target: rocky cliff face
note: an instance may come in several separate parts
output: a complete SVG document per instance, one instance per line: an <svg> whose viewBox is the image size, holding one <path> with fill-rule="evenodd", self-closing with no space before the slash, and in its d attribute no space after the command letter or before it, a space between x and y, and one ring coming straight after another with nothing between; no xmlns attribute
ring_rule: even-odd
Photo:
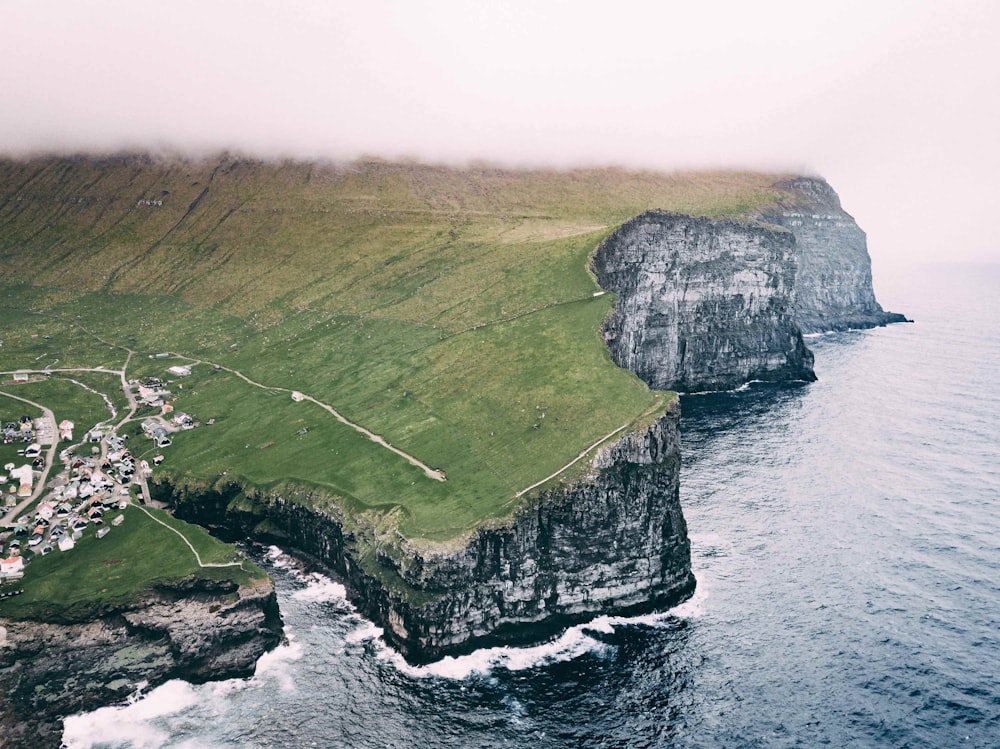
<svg viewBox="0 0 1000 749"><path fill-rule="evenodd" d="M779 208L762 214L762 220L788 229L795 236L795 252L798 262L794 305L795 319L805 333L873 327L907 320L903 315L884 311L876 300L872 286L871 264L865 234L850 215L843 210L836 192L822 179L801 177L775 185L790 196Z"/></svg>
<svg viewBox="0 0 1000 749"><path fill-rule="evenodd" d="M363 613L384 627L386 639L415 663L488 645L532 640L598 614L640 612L676 605L693 593L695 582L690 570L690 549L678 495L679 451L677 406L646 430L625 437L598 453L590 477L548 490L506 522L479 529L463 547L453 552L423 553L409 547L403 539L377 547L374 554L359 553L362 529L345 530L344 518L307 507L310 498L259 495L243 496L237 487L211 492L165 488L175 498L177 515L205 524L226 526L307 553L340 574L349 583L352 599Z"/></svg>
<svg viewBox="0 0 1000 749"><path fill-rule="evenodd" d="M653 388L692 391L728 389L752 380L814 380L812 353L806 347L794 318L796 266L795 239L791 232L750 222L689 217L653 211L638 216L617 229L596 252L592 264L601 287L619 294L616 310L605 324L604 335L617 365L634 371Z"/></svg>
<svg viewBox="0 0 1000 749"><path fill-rule="evenodd" d="M263 580L254 588L238 588L235 584L202 581L160 589L130 608L87 622L68 624L0 620L0 625L6 632L5 642L0 645L0 747L60 747L64 716L124 700L142 680L154 685L176 677L195 682L252 675L258 657L278 644L283 634L272 584Z"/></svg>

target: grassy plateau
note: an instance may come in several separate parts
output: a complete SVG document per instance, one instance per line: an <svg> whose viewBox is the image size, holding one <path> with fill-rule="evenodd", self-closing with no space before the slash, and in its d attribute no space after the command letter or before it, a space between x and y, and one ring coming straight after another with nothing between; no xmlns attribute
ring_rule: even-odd
<svg viewBox="0 0 1000 749"><path fill-rule="evenodd" d="M581 451L620 427L645 423L667 407L674 394L652 392L637 377L613 365L599 331L615 300L598 287L588 267L590 254L617 225L646 209L659 208L696 215L746 216L782 200L774 184L783 176L740 173L663 174L610 169L513 171L489 167L451 168L370 160L347 164L264 163L227 157L200 162L126 158L0 161L0 371L58 362L57 367L121 367L130 348L129 376L166 375L166 367L189 360L149 358L160 351L200 360L190 377L172 378L177 407L200 419L202 427L176 434L159 471L173 480L210 484L224 475L261 488L292 484L316 489L352 514L392 528L418 544L452 544L484 521L508 515L530 496L517 494L571 462ZM288 390L302 391L448 477L442 482L340 422L313 401L293 402ZM588 467L584 459L552 481L573 481Z"/></svg>

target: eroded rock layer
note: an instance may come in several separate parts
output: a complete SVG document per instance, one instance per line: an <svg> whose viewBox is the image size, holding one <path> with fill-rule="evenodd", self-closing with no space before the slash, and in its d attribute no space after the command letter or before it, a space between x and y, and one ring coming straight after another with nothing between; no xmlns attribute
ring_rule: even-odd
<svg viewBox="0 0 1000 749"><path fill-rule="evenodd" d="M90 621L57 623L0 620L6 636L0 647L0 747L60 747L63 717L125 700L141 681L155 686L175 677L195 682L252 675L258 658L281 641L282 627L272 584L264 579L251 588L204 580L161 588L139 603Z"/></svg>
<svg viewBox="0 0 1000 749"><path fill-rule="evenodd" d="M764 213L761 219L788 229L795 236L795 254L798 266L794 307L796 321L805 333L875 327L907 320L903 315L884 311L875 298L872 283L871 263L865 233L842 207L838 195L823 179L800 177L777 185L788 197L780 208Z"/></svg>
<svg viewBox="0 0 1000 749"><path fill-rule="evenodd" d="M615 363L636 373L653 388L689 391L730 389L751 380L814 380L812 353L806 347L794 316L796 266L795 239L791 232L751 222L690 217L654 211L636 217L616 230L596 252L592 264L601 287L618 293L617 307L603 329Z"/></svg>

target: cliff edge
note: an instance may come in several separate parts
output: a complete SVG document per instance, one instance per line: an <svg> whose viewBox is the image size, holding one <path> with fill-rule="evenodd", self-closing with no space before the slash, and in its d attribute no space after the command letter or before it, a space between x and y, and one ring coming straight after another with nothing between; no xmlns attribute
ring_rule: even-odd
<svg viewBox="0 0 1000 749"><path fill-rule="evenodd" d="M243 587L227 581L193 580L159 587L134 605L77 623L0 620L3 637L0 643L0 747L60 747L64 717L125 700L142 681L155 686L175 677L197 682L252 675L258 658L281 642L282 627L272 583L264 579Z"/></svg>
<svg viewBox="0 0 1000 749"><path fill-rule="evenodd" d="M908 321L903 315L885 311L876 300L872 285L871 261L868 251L866 234L842 207L838 195L824 179L810 177L797 177L776 183L783 196L778 206L760 213L762 220L788 229L795 236L795 249L798 265L794 306L795 318L804 333L812 333L859 328L867 328Z"/></svg>
<svg viewBox="0 0 1000 749"><path fill-rule="evenodd" d="M746 221L692 217L651 210L621 225L596 251L592 265L601 287L619 294L615 310L604 326L604 335L616 364L635 372L653 388L697 391L730 389L751 380L815 380L812 354L806 347L794 316L797 265L795 238L791 232Z"/></svg>

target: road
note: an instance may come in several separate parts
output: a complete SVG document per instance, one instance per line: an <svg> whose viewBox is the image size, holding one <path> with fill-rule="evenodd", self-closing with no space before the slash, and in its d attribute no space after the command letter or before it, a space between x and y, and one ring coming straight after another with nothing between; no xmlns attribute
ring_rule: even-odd
<svg viewBox="0 0 1000 749"><path fill-rule="evenodd" d="M45 466L41 476L35 485L31 496L20 503L3 518L2 525L12 525L14 520L33 502L40 496L44 489L58 446L58 433L53 436L53 441L46 454ZM8 397L28 404L41 410L45 416L55 424L55 417L51 410L35 402L0 390L0 395Z"/></svg>

